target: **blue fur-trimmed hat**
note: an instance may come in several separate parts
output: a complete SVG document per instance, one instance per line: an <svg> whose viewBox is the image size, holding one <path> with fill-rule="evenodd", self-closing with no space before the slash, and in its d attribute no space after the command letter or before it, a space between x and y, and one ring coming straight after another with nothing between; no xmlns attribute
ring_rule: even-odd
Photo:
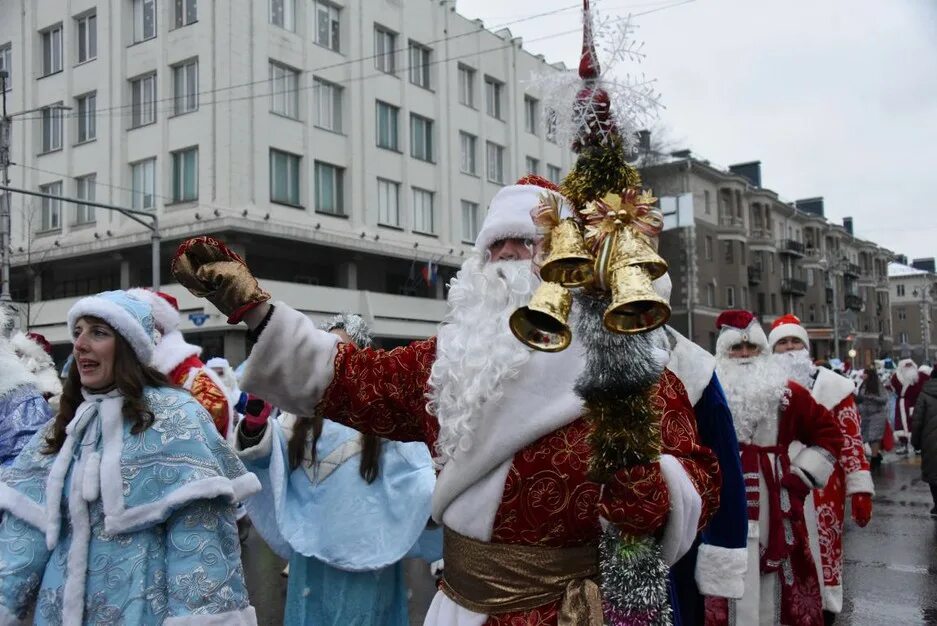
<svg viewBox="0 0 937 626"><path fill-rule="evenodd" d="M85 316L97 317L109 325L128 342L141 362L149 365L157 340L157 333L152 309L149 304L133 297L127 291L109 291L80 299L70 308L67 318L69 333L73 337L76 321Z"/></svg>

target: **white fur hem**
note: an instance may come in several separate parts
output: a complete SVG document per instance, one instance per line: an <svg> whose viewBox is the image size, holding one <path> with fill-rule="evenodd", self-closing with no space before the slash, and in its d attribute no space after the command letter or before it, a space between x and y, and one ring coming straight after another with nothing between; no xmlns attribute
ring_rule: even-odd
<svg viewBox="0 0 937 626"><path fill-rule="evenodd" d="M166 618L162 623L166 626L255 626L257 623L256 613L253 606L249 606L244 609L217 614L175 616Z"/></svg>
<svg viewBox="0 0 937 626"><path fill-rule="evenodd" d="M804 449L795 457L791 459L791 464L805 472L813 479L813 487L820 488L824 487L827 483L834 469L834 462L829 452L822 448L816 446L812 446Z"/></svg>
<svg viewBox="0 0 937 626"><path fill-rule="evenodd" d="M27 619L20 620L13 614L2 604L0 604L0 626L25 626L30 623Z"/></svg>
<svg viewBox="0 0 937 626"><path fill-rule="evenodd" d="M272 433L273 429L269 423L265 427L263 435L259 443L245 449L240 445L239 437L235 436L235 444L233 448L236 454L245 462L256 462L261 461L270 457L272 450L272 444L273 438ZM240 432L244 427L244 420L236 427Z"/></svg>
<svg viewBox="0 0 937 626"><path fill-rule="evenodd" d="M743 597L745 575L748 563L748 548L727 548L706 544L701 544L698 552L695 578L701 594L711 596L737 599Z"/></svg>
<svg viewBox="0 0 937 626"><path fill-rule="evenodd" d="M822 608L827 611L837 614L842 613L843 603L843 589L841 585L823 586L822 593Z"/></svg>
<svg viewBox="0 0 937 626"><path fill-rule="evenodd" d="M661 543L662 556L667 564L671 565L681 558L692 546L698 533L698 527L702 509L702 499L682 465L674 456L664 454L660 458L660 466L662 475L667 485L670 504L670 510Z"/></svg>
<svg viewBox="0 0 937 626"><path fill-rule="evenodd" d="M860 470L847 474L846 479L846 495L849 496L858 493L863 493L871 495L875 494L874 485L871 476L870 471L866 470Z"/></svg>
<svg viewBox="0 0 937 626"><path fill-rule="evenodd" d="M672 350L667 368L678 377L685 387L691 405L695 406L711 381L715 370L715 358L705 350L668 326L665 331L675 339L675 344Z"/></svg>
<svg viewBox="0 0 937 626"><path fill-rule="evenodd" d="M750 520L748 522L748 532L747 537L750 539L760 539L760 529L759 522Z"/></svg>
<svg viewBox="0 0 937 626"><path fill-rule="evenodd" d="M33 526L41 532L45 534L47 527L46 513L43 507L23 494L0 482L0 511L5 510L10 514Z"/></svg>
<svg viewBox="0 0 937 626"><path fill-rule="evenodd" d="M487 620L487 615L476 613L457 604L442 592L437 591L427 612L423 626L482 626Z"/></svg>

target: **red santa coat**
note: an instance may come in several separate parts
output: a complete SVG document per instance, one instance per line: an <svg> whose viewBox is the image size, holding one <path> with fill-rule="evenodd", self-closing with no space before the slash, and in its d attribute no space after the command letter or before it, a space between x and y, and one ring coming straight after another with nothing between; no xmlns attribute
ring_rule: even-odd
<svg viewBox="0 0 937 626"><path fill-rule="evenodd" d="M854 382L824 368L820 368L812 389L813 398L831 412L843 436L843 446L833 472L826 486L813 492L812 507L808 507L806 517L813 555L820 571L822 590L823 609L835 613L842 612L843 598L842 576L843 570L843 555L842 538L845 519L845 498L856 493L874 494L874 488L860 432L860 421L853 393L855 389Z"/></svg>
<svg viewBox="0 0 937 626"><path fill-rule="evenodd" d="M894 426L894 436L909 439L912 427L912 415L915 404L924 384L930 377L920 372L916 383L909 385L904 385L895 373L891 376L890 384L897 396L895 405Z"/></svg>
<svg viewBox="0 0 937 626"><path fill-rule="evenodd" d="M666 553L671 526L682 514L673 508L672 483L664 477L663 465L677 464L702 501L702 512L692 529L695 535L718 505L719 473L715 455L699 445L692 408L682 384L671 372L663 373L653 396L663 413L661 472L644 466L622 469L604 487L587 479L590 456L589 423L580 418L582 407L571 386L581 367L581 352L574 347L555 355L534 352L522 375L506 384L502 398L481 418L470 454L450 458L439 477L433 499L433 516L457 532L489 542L563 548L597 542L601 532L600 516L629 533L644 534L670 520L662 541ZM336 344L336 338L316 330L306 317L279 303L257 343L241 382L244 388L291 412L308 415L315 411L364 432L402 441L423 441L432 448L440 430L436 419L426 410L429 374L436 355L436 339L429 339L387 352ZM437 593L426 624L556 625L558 602L551 602L530 611L487 616L471 613Z"/></svg>
<svg viewBox="0 0 937 626"><path fill-rule="evenodd" d="M706 625L756 626L822 626L821 592L817 570L811 555L803 511L792 505L793 494L779 484L790 474L815 488L826 485L842 446L842 435L830 412L815 402L809 391L797 383L790 382L779 406L778 420L761 422L750 441L740 441L749 507L749 561L743 597L729 610L729 601L723 598L707 598Z"/></svg>

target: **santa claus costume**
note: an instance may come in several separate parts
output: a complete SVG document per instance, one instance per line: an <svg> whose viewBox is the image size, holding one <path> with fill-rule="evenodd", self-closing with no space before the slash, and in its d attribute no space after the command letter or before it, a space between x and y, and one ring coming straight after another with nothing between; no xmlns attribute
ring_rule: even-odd
<svg viewBox="0 0 937 626"><path fill-rule="evenodd" d="M894 419L894 436L898 444L897 453L907 453L913 421L913 410L918 397L925 382L929 380L929 376L919 371L918 367L912 359L908 358L899 361L895 373L891 376L890 385L896 396Z"/></svg>
<svg viewBox="0 0 937 626"><path fill-rule="evenodd" d="M846 498L851 497L853 519L862 528L870 521L874 488L860 432L860 421L854 395L855 385L851 380L824 368L815 367L809 357L809 338L805 329L795 315L787 314L774 321L768 338L770 351L774 352L775 346L782 338L795 337L803 343L804 349L771 355L795 381L810 389L815 400L831 412L843 435L843 447L826 487L814 491L812 499L808 499L805 514L812 551L821 574L823 610L833 614L840 614L843 604L843 534Z"/></svg>
<svg viewBox="0 0 937 626"><path fill-rule="evenodd" d="M233 441L233 407L224 392L221 380L200 359L201 347L187 343L179 328L181 319L177 299L170 294L139 288L127 291L131 296L148 304L152 309L159 337L153 353L151 365L169 378L172 383L188 391L210 414L217 430L229 442Z"/></svg>
<svg viewBox="0 0 937 626"><path fill-rule="evenodd" d="M810 549L804 517L804 502L811 489L823 487L829 479L842 446L842 435L830 412L815 402L808 390L788 377L767 355L768 341L757 319L749 311L724 311L717 319L719 334L716 347L717 371L727 396L740 446L742 469L746 485L749 520L748 557L744 594L740 601L707 598L707 623L746 626L819 626L823 624L820 584ZM755 356L732 358L733 347L746 345Z"/></svg>
<svg viewBox="0 0 937 626"><path fill-rule="evenodd" d="M62 391L62 385L58 375L52 355L52 346L44 336L39 333L18 331L11 336L10 343L17 356L31 374L35 376L39 390L47 400L60 395Z"/></svg>

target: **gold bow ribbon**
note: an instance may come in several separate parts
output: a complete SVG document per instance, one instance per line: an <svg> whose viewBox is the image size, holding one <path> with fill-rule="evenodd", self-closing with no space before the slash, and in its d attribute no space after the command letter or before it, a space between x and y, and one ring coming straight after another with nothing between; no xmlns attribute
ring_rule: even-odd
<svg viewBox="0 0 937 626"><path fill-rule="evenodd" d="M585 221L585 239L594 254L598 254L608 236L624 228L630 227L650 238L656 237L663 230L663 215L652 206L657 200L650 191L640 191L635 188L626 188L622 195L610 193L600 200L591 201L580 213Z"/></svg>

